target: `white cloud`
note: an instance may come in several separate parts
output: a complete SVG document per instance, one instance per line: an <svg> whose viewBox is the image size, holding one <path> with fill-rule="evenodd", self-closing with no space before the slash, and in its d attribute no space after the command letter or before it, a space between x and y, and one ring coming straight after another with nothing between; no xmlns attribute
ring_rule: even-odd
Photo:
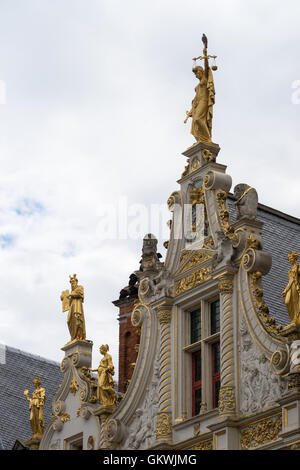
<svg viewBox="0 0 300 470"><path fill-rule="evenodd" d="M0 234L13 237L10 246L0 249L1 317L2 340L13 346L60 361L62 357L61 347L68 339L65 315L60 312L60 291L68 287L68 275L76 272L86 291L85 310L88 336L95 344L95 364L99 359L98 344L109 343L116 364L118 341L117 309L111 304L127 281L130 273L138 267L142 241L122 240L101 241L97 235L100 209L127 196L129 204L161 204L167 200L184 168L185 160L180 153L194 141L183 121L194 94L195 81L191 71L192 57L201 52L201 34L206 31L211 52L217 54L219 69L215 76L217 90L214 123L214 140L222 146L219 161L227 165L234 184L248 182L257 188L261 202L300 218L298 203L300 192L298 176L300 106L291 105L292 83L300 78L300 70L295 58L299 56L300 33L298 26L300 7L298 2L232 0L203 2L197 0L152 2L110 0L110 2L77 0L53 1L17 0L1 4L0 33L1 80L6 83L8 102L0 107ZM17 214L24 206L24 201L34 201L44 209L25 214Z"/></svg>

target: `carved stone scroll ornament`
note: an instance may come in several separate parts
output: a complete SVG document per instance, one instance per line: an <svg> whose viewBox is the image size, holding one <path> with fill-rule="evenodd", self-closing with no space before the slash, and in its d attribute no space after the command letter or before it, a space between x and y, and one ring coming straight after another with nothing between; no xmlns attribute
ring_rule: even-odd
<svg viewBox="0 0 300 470"><path fill-rule="evenodd" d="M204 189L207 190L219 190L222 194L218 197L222 197L226 202L227 194L231 187L232 183L232 179L230 175L213 170L209 170L211 171L208 171L204 178Z"/></svg>
<svg viewBox="0 0 300 470"><path fill-rule="evenodd" d="M70 416L66 411L66 402L61 400L57 400L54 405L53 413L52 417L54 418L53 425L53 429L59 433L62 429L64 423L70 420Z"/></svg>
<svg viewBox="0 0 300 470"><path fill-rule="evenodd" d="M249 273L259 272L263 275L266 275L270 271L272 263L272 257L268 252L251 248L249 248L245 253L242 260L242 264L245 271Z"/></svg>
<svg viewBox="0 0 300 470"><path fill-rule="evenodd" d="M272 354L271 361L270 360L272 370L275 374L284 376L289 370L290 366L290 362L289 345L285 345L286 349L279 349L279 348Z"/></svg>
<svg viewBox="0 0 300 470"><path fill-rule="evenodd" d="M86 366L82 366L79 374L81 379L85 382L86 386L86 388L80 392L80 399L84 402L92 403L96 403L97 401L97 385L95 379L95 377L90 373L88 368Z"/></svg>
<svg viewBox="0 0 300 470"><path fill-rule="evenodd" d="M120 443L123 439L125 435L125 426L124 424L120 422L120 420L112 418L108 418L104 425L104 429L103 431L105 440L111 443Z"/></svg>
<svg viewBox="0 0 300 470"><path fill-rule="evenodd" d="M142 326L145 316L144 308L146 308L141 304L137 304L132 312L131 317L131 322L134 328L139 328Z"/></svg>

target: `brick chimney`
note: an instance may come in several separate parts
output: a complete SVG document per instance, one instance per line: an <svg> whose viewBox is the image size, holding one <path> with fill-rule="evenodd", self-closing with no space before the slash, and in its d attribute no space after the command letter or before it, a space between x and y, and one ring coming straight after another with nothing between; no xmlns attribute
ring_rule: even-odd
<svg viewBox="0 0 300 470"><path fill-rule="evenodd" d="M125 393L133 373L134 367L137 357L137 346L140 341L140 337L138 329L132 326L131 321L131 314L134 308L134 303L138 296L138 289L137 284L138 280L135 274L131 274L129 281L129 285L125 287L121 290L119 299L112 302L112 303L119 308L119 314L118 318L119 322L119 367L118 392Z"/></svg>

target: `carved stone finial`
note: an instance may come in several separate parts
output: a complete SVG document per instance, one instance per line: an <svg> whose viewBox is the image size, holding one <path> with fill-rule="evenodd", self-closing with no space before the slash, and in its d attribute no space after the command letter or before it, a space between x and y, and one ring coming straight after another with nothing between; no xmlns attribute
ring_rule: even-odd
<svg viewBox="0 0 300 470"><path fill-rule="evenodd" d="M149 233L150 234L146 234L143 240L142 257L140 264L140 272L146 273L150 272L154 273L158 271L160 267L159 259L161 258L161 254L157 252L157 244L158 242L156 238L153 234ZM134 273L139 276L139 272Z"/></svg>

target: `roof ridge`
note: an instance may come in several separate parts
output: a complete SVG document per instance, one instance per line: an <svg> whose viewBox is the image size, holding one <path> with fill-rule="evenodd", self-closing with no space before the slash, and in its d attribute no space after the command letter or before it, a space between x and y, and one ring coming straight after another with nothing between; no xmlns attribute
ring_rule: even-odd
<svg viewBox="0 0 300 470"><path fill-rule="evenodd" d="M259 209L271 214L275 215L289 221L297 224L300 225L300 218L295 217L283 212L266 205L259 202L258 203L258 207ZM230 199L235 200L233 193L230 193L229 191L228 195Z"/></svg>
<svg viewBox="0 0 300 470"><path fill-rule="evenodd" d="M2 346L6 346L5 347L8 351L15 352L16 352L25 356L34 358L35 359L40 359L38 360L51 364L60 366L59 365L61 364L57 361L56 361L46 358L42 356L18 349L19 348L12 347L2 343Z"/></svg>

